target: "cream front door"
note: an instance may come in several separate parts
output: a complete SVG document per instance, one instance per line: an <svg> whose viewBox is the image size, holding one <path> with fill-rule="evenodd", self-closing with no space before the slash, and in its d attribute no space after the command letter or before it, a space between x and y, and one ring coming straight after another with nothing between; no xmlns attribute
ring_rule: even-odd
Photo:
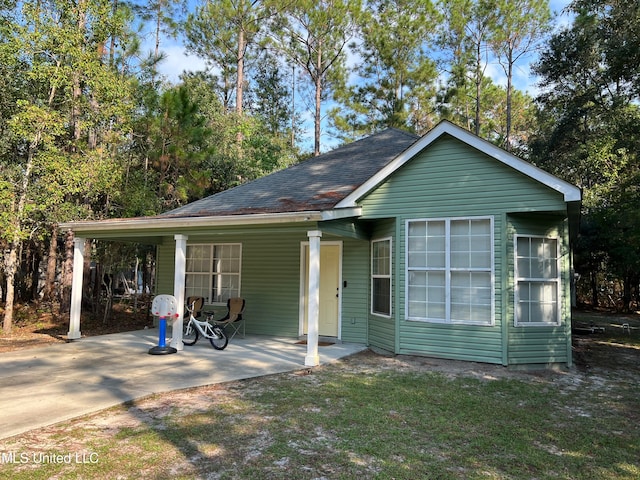
<svg viewBox="0 0 640 480"><path fill-rule="evenodd" d="M319 336L339 337L340 284L341 244L329 244L325 243L321 243L320 254L320 289L319 312ZM303 294L304 300L303 305L303 323L302 334L307 335L308 276L309 266L309 250L308 245L304 245L304 251L305 265L302 273L303 277Z"/></svg>

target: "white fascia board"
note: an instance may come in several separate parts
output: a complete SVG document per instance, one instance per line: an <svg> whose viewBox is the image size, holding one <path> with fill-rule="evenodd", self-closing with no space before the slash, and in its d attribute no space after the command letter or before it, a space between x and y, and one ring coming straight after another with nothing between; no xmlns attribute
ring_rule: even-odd
<svg viewBox="0 0 640 480"><path fill-rule="evenodd" d="M229 226L252 225L321 221L325 219L321 211L305 211L303 212L292 212L265 214L231 215L225 216L187 217L149 217L125 219L116 219L97 221L90 221L68 222L60 224L59 228L65 230L70 229L79 234L83 232L105 232L113 230L139 230L169 230L174 231L183 228L214 226Z"/></svg>
<svg viewBox="0 0 640 480"><path fill-rule="evenodd" d="M336 220L345 218L349 218L358 217L362 215L362 207L358 206L356 206L349 208L343 208L324 211L322 213L322 219L326 221L332 220Z"/></svg>
<svg viewBox="0 0 640 480"><path fill-rule="evenodd" d="M360 199L383 182L396 171L445 133L457 139L482 152L562 194L566 202L581 201L581 193L580 189L521 159L458 126L444 120L426 134L410 147L377 173L337 204L335 208L344 208L355 207Z"/></svg>

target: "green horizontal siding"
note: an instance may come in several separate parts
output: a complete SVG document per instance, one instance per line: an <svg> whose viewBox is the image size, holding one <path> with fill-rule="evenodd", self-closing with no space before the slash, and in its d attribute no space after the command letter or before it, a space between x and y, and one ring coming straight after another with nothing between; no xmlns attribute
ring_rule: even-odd
<svg viewBox="0 0 640 480"><path fill-rule="evenodd" d="M242 247L241 294L246 301L245 317L247 333L292 337L297 337L299 333L301 254L301 244L308 241L308 226L295 228L288 226L281 230L277 228L246 228L243 232L235 228L227 233L223 230L191 232L187 243L240 243ZM323 236L322 241L334 241L339 240L343 242L343 259L342 276L347 285L342 291L342 328L341 337L343 341L366 344L367 326L367 302L369 258L369 242L350 238L342 238L329 234ZM175 242L171 236L158 246L157 279L157 293L173 294ZM217 318L225 314L226 307L218 305L205 307L215 311Z"/></svg>
<svg viewBox="0 0 640 480"><path fill-rule="evenodd" d="M369 282L368 278L369 264L369 241L345 239L343 243L343 261L342 278L343 282L342 297L342 327L341 338L343 342L362 343L367 343L368 313L368 296Z"/></svg>
<svg viewBox="0 0 640 480"><path fill-rule="evenodd" d="M444 136L435 142L426 150L407 163L361 201L364 219L378 219L395 217L400 230L394 241L395 256L399 264L395 302L398 331L395 352L406 354L418 354L447 358L495 363L518 362L520 358L508 339L513 323L513 293L512 260L503 258L506 251L511 256L513 252L504 242L511 238L504 233L506 215L513 212L531 213L546 212L546 221L558 225L567 209L562 195L484 154L448 136ZM407 220L420 218L465 217L470 216L492 216L494 224L495 322L493 326L475 326L405 321L405 229ZM390 341L389 333L370 319L370 343ZM553 348L544 353L543 349L538 349L538 355L556 358L557 349ZM555 344L562 343L567 337L556 337ZM547 212L556 212L559 216L549 217Z"/></svg>
<svg viewBox="0 0 640 480"><path fill-rule="evenodd" d="M562 195L519 173L507 166L450 137L443 137L435 142L424 152L418 155L362 200L363 218L391 217L400 214L407 218L497 214L501 212L562 211L566 209Z"/></svg>
<svg viewBox="0 0 640 480"><path fill-rule="evenodd" d="M391 352L396 352L396 324L398 317L397 297L395 293L398 282L397 268L398 263L396 225L395 218L378 220L372 227L372 240L390 237L392 241L392 263L391 267L392 277L392 284L391 288L392 296L391 302L392 308L392 317L388 318L370 313L371 309L371 297L370 290L367 291L367 302L366 306L369 317L369 331L368 335L369 345ZM369 290L371 285L370 274L370 264L367 271Z"/></svg>
<svg viewBox="0 0 640 480"><path fill-rule="evenodd" d="M509 219L507 248L509 253L509 266L508 271L510 285L514 285L514 279L515 267L514 263L515 249L514 238L515 234L548 236L560 238L561 244L561 256L560 263L562 284L561 289L561 325L552 327L538 326L514 326L515 291L512 287L508 301L508 309L510 321L508 327L508 363L513 365L524 364L541 364L560 363L571 364L571 317L570 294L570 268L568 242L568 227L566 222L559 222L557 217L542 216L536 217L520 215L510 215Z"/></svg>
<svg viewBox="0 0 640 480"><path fill-rule="evenodd" d="M370 346L379 348L391 352L395 352L395 332L396 328L394 319L383 318L379 317L371 316L369 322L369 329L368 338Z"/></svg>
<svg viewBox="0 0 640 480"><path fill-rule="evenodd" d="M287 227L281 233L272 229L248 228L242 233L236 231L225 235L223 231L206 234L190 235L187 243L242 243L241 296L246 299L245 317L247 333L294 337L299 334L300 270L301 242L307 241L307 228L293 228ZM168 238L158 247L157 276L157 293L173 293L175 243L173 238ZM211 307L219 318L226 312L226 307L220 305Z"/></svg>
<svg viewBox="0 0 640 480"><path fill-rule="evenodd" d="M481 361L488 363L502 363L501 349L502 341L499 327L474 326L455 324L446 324L411 321L407 321L401 326L400 342L402 349L402 353L411 354L418 354L463 360Z"/></svg>

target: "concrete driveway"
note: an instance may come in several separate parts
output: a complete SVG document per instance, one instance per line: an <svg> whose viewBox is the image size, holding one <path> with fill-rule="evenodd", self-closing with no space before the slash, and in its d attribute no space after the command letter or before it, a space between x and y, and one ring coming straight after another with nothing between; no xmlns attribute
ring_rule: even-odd
<svg viewBox="0 0 640 480"><path fill-rule="evenodd" d="M85 338L68 343L4 353L0 358L0 439L100 410L111 406L157 393L303 369L307 346L298 344L295 339L260 336L235 337L223 351L214 350L207 340L200 339L197 344L171 355L149 355L148 350L159 342L157 329ZM346 344L319 347L320 363L324 364L366 349L364 345Z"/></svg>

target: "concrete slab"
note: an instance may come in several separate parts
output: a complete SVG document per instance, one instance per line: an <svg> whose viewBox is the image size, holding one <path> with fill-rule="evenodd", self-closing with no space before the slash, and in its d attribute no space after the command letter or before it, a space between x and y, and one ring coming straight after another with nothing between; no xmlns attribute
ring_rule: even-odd
<svg viewBox="0 0 640 480"><path fill-rule="evenodd" d="M197 344L171 355L149 355L148 350L159 342L157 328L139 331L85 338L68 343L1 354L0 367L0 439L59 422L153 394L296 370L305 368L306 345L297 344L295 339L260 336L235 337L223 351L214 350L206 339L200 339ZM319 347L320 363L325 364L366 349L365 345L349 344L337 344Z"/></svg>

